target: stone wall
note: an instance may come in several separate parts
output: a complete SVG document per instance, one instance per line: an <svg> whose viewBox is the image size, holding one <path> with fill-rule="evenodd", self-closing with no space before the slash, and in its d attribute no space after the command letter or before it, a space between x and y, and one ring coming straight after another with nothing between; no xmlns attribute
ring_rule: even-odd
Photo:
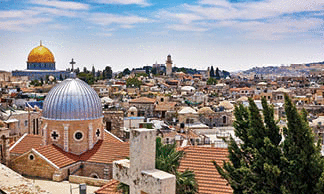
<svg viewBox="0 0 324 194"><path fill-rule="evenodd" d="M99 179L95 178L91 178L82 176L70 175L69 177L69 181L70 183L74 183L78 184L85 183L88 185L101 187L108 183L109 180Z"/></svg>
<svg viewBox="0 0 324 194"><path fill-rule="evenodd" d="M104 116L103 121L105 128L106 129L118 137L121 138L123 137L123 131L120 130L124 127L124 115L123 111L105 111L103 112ZM107 126L107 125L111 122L111 126ZM110 129L108 128L110 127Z"/></svg>
<svg viewBox="0 0 324 194"><path fill-rule="evenodd" d="M51 165L37 154L32 151L30 151L26 153L15 159L10 162L10 168L19 173L23 175L46 178L47 179L52 179L52 177L56 169L55 167ZM32 161L31 159L31 154L33 157Z"/></svg>
<svg viewBox="0 0 324 194"><path fill-rule="evenodd" d="M95 178L96 175L98 177L96 178L105 179L111 179L112 177L112 164L107 164L88 162L83 162L83 167L80 174L82 175L82 176Z"/></svg>

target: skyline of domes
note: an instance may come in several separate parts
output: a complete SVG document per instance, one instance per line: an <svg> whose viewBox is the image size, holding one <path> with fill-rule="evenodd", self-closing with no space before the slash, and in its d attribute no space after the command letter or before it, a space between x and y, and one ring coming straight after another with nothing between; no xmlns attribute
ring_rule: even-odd
<svg viewBox="0 0 324 194"><path fill-rule="evenodd" d="M40 46L38 46L32 49L29 54L27 62L30 63L55 63L55 59L53 53L46 47L42 45L42 42L40 42Z"/></svg>
<svg viewBox="0 0 324 194"><path fill-rule="evenodd" d="M87 83L77 78L75 79L67 79L58 84L53 88L50 91L44 101L43 110L43 118L50 120L90 120L99 118L103 117L101 101L97 93Z"/></svg>

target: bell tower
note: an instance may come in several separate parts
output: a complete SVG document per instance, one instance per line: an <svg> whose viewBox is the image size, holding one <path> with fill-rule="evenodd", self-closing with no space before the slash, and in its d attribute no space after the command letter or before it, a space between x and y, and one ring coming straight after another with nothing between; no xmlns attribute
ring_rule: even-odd
<svg viewBox="0 0 324 194"><path fill-rule="evenodd" d="M166 67L166 74L167 76L171 76L172 72L172 64L173 64L171 59L171 55L169 55L167 56Z"/></svg>

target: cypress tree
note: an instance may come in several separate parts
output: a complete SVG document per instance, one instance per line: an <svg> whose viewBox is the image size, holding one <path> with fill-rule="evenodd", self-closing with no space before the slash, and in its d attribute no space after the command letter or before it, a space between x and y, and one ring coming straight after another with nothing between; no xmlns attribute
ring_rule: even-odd
<svg viewBox="0 0 324 194"><path fill-rule="evenodd" d="M215 75L216 79L218 79L219 81L220 77L220 71L217 66L216 70L216 74Z"/></svg>
<svg viewBox="0 0 324 194"><path fill-rule="evenodd" d="M268 105L264 97L262 100L263 116L261 116L253 100L249 99L250 106L246 108L242 105L236 106L234 114L236 119L234 123L235 135L243 142L239 144L231 137L228 142L229 162L224 162L222 167L214 163L220 175L228 181L235 193L311 193L324 193L324 162L320 152L321 148L320 141L315 143L312 131L308 124L306 111L302 110L300 114L287 95L285 97L285 110L287 118L287 127L284 127L282 131L284 138L283 142L281 132L274 119L274 111L273 107Z"/></svg>
<svg viewBox="0 0 324 194"><path fill-rule="evenodd" d="M263 115L261 115L255 102L250 97L249 102L249 107L245 108L242 104L236 106L234 114L236 119L233 125L235 129L235 135L242 141L239 145L232 137L228 140L229 162L224 162L222 167L215 162L214 164L221 176L229 182L235 193L280 193L280 167L279 169L281 154L279 144L281 140L281 136L278 128L274 120L274 113L273 108L269 106L264 98L262 99Z"/></svg>
<svg viewBox="0 0 324 194"><path fill-rule="evenodd" d="M321 148L320 142L315 143L314 136L311 129L308 124L306 111L302 110L300 114L287 95L285 95L285 110L287 117L287 127L283 128L283 132L285 139L283 143L283 153L284 157L282 161L283 170L282 174L283 180L282 190L286 193L323 193L323 177L324 179L323 170L324 167L320 152Z"/></svg>
<svg viewBox="0 0 324 194"><path fill-rule="evenodd" d="M213 66L211 66L210 70L209 74L210 72L210 77L214 78L215 76L215 74Z"/></svg>

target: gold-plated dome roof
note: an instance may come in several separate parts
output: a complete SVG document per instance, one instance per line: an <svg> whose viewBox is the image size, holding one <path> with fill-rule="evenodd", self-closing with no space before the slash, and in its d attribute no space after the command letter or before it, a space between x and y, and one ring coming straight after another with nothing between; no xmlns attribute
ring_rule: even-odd
<svg viewBox="0 0 324 194"><path fill-rule="evenodd" d="M54 56L51 51L47 48L43 46L42 47L42 43L39 44L41 45L35 48L29 53L28 59L27 63L28 62L34 63L32 62L41 63L55 63Z"/></svg>

